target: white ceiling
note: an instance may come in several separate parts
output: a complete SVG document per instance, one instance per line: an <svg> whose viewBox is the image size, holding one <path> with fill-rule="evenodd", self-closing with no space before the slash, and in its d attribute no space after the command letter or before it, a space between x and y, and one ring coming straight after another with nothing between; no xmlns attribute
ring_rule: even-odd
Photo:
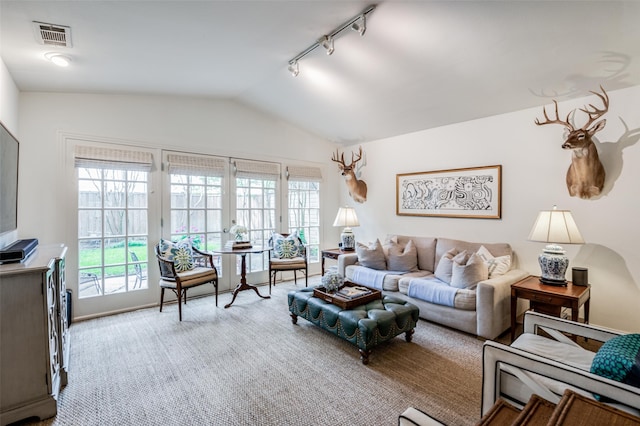
<svg viewBox="0 0 640 426"><path fill-rule="evenodd" d="M74 1L0 1L0 54L20 91L183 95L236 100L338 143L353 144L551 103L551 97L561 100L584 96L602 84L607 91L640 85L640 1L416 1L388 0L380 3L368 17L366 34L362 37L347 28L335 40L335 53L328 57L320 47L300 61L300 76L293 78L287 71L288 60L373 3L361 0L153 1L92 0ZM44 53L57 50L37 43L30 22L39 21L71 27L73 47L58 49L73 59L70 67L62 69L43 59Z"/></svg>

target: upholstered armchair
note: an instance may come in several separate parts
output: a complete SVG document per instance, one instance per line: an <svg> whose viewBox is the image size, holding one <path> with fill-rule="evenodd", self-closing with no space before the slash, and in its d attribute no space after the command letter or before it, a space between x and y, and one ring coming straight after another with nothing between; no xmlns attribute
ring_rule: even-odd
<svg viewBox="0 0 640 426"><path fill-rule="evenodd" d="M270 251L269 266L269 292L271 295L271 284L275 285L277 272L289 271L293 271L294 275L294 281L297 285L297 271L303 272L305 276L305 287L308 287L308 266L306 246L302 242L296 235L290 234L278 234L274 233L269 240Z"/></svg>
<svg viewBox="0 0 640 426"><path fill-rule="evenodd" d="M155 247L155 252L159 265L161 277L159 283L161 289L160 312L162 312L165 288L173 291L177 296L179 316L179 320L182 321L182 302L187 303L187 290L207 283L213 283L215 290L215 303L218 307L218 279L217 270L213 262L213 255L199 250L191 245L189 241L182 241L177 243L165 240L161 240Z"/></svg>
<svg viewBox="0 0 640 426"><path fill-rule="evenodd" d="M631 337L635 335L593 325L580 323L553 317L544 314L528 311L524 317L524 332L510 346L493 341L485 341L483 349L482 415L486 414L500 397L516 407L521 407L535 394L557 404L567 388L590 398L599 395L601 399L612 403L619 408L639 416L640 402L640 388L612 374L594 371L594 365L597 359L607 359L606 367L621 365L630 366L623 357L624 351L616 352L617 339ZM583 348L566 335L576 337L580 336L591 342L603 342L602 350L595 352ZM605 347L608 343L615 343L610 347ZM633 357L637 356L637 347ZM631 367L632 372L638 371Z"/></svg>

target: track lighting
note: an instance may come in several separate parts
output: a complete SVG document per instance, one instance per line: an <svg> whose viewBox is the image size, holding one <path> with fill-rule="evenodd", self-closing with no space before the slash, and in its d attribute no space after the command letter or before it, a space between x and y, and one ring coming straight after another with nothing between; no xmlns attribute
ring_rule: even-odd
<svg viewBox="0 0 640 426"><path fill-rule="evenodd" d="M364 14L363 14L351 25L351 29L355 31L361 35L359 36L363 36L366 31L366 18Z"/></svg>
<svg viewBox="0 0 640 426"><path fill-rule="evenodd" d="M370 13L375 9L376 5L371 5L359 14L335 29L328 34L323 36L310 46L291 59L288 63L288 70L295 78L299 73L299 67L298 62L300 60L318 47L323 47L326 51L327 55L331 55L334 51L334 37L349 27L350 28L363 36L366 30L366 15Z"/></svg>
<svg viewBox="0 0 640 426"><path fill-rule="evenodd" d="M322 47L325 48L327 55L331 55L334 51L334 46L333 37L328 36L324 35L319 41Z"/></svg>
<svg viewBox="0 0 640 426"><path fill-rule="evenodd" d="M294 77L298 75L299 73L299 67L297 59L296 61L293 61L289 62L288 70Z"/></svg>

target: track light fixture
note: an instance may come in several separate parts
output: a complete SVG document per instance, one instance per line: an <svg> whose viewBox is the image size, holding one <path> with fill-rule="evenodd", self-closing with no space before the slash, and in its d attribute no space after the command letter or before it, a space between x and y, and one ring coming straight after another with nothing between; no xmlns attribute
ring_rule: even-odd
<svg viewBox="0 0 640 426"><path fill-rule="evenodd" d="M324 35L319 41L319 42L323 48L325 48L327 55L331 55L334 51L334 41L333 37Z"/></svg>
<svg viewBox="0 0 640 426"><path fill-rule="evenodd" d="M289 62L288 70L294 77L298 75L299 73L299 68L298 61L297 60Z"/></svg>
<svg viewBox="0 0 640 426"><path fill-rule="evenodd" d="M366 31L366 18L364 14L363 14L358 17L358 19L351 25L351 29L355 31L361 35L359 36L363 36Z"/></svg>
<svg viewBox="0 0 640 426"><path fill-rule="evenodd" d="M310 46L291 59L288 63L288 70L295 78L299 73L299 67L298 62L300 60L318 47L323 47L326 51L327 55L331 55L334 51L334 37L349 27L363 36L366 30L366 15L370 13L375 9L376 5L372 5L363 10L362 12L336 28L328 34L323 36Z"/></svg>

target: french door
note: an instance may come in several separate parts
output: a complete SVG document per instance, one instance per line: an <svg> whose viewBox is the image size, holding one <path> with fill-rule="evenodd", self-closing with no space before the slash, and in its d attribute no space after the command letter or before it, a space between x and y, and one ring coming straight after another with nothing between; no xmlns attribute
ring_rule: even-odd
<svg viewBox="0 0 640 426"><path fill-rule="evenodd" d="M266 245L271 234L276 228L276 219L279 215L278 206L279 164L256 162L219 157L166 151L162 154L166 173L163 177L168 189L163 191L162 237L177 240L189 237L195 246L202 250L215 253L214 260L219 276L219 291L233 290L239 281L241 260L239 256L227 254L215 254L216 250L221 248L230 240L229 230L235 223L249 228L249 237L253 245ZM268 273L268 253L247 255L247 280L251 283L266 282ZM207 285L192 289L193 294L204 294L213 291Z"/></svg>

